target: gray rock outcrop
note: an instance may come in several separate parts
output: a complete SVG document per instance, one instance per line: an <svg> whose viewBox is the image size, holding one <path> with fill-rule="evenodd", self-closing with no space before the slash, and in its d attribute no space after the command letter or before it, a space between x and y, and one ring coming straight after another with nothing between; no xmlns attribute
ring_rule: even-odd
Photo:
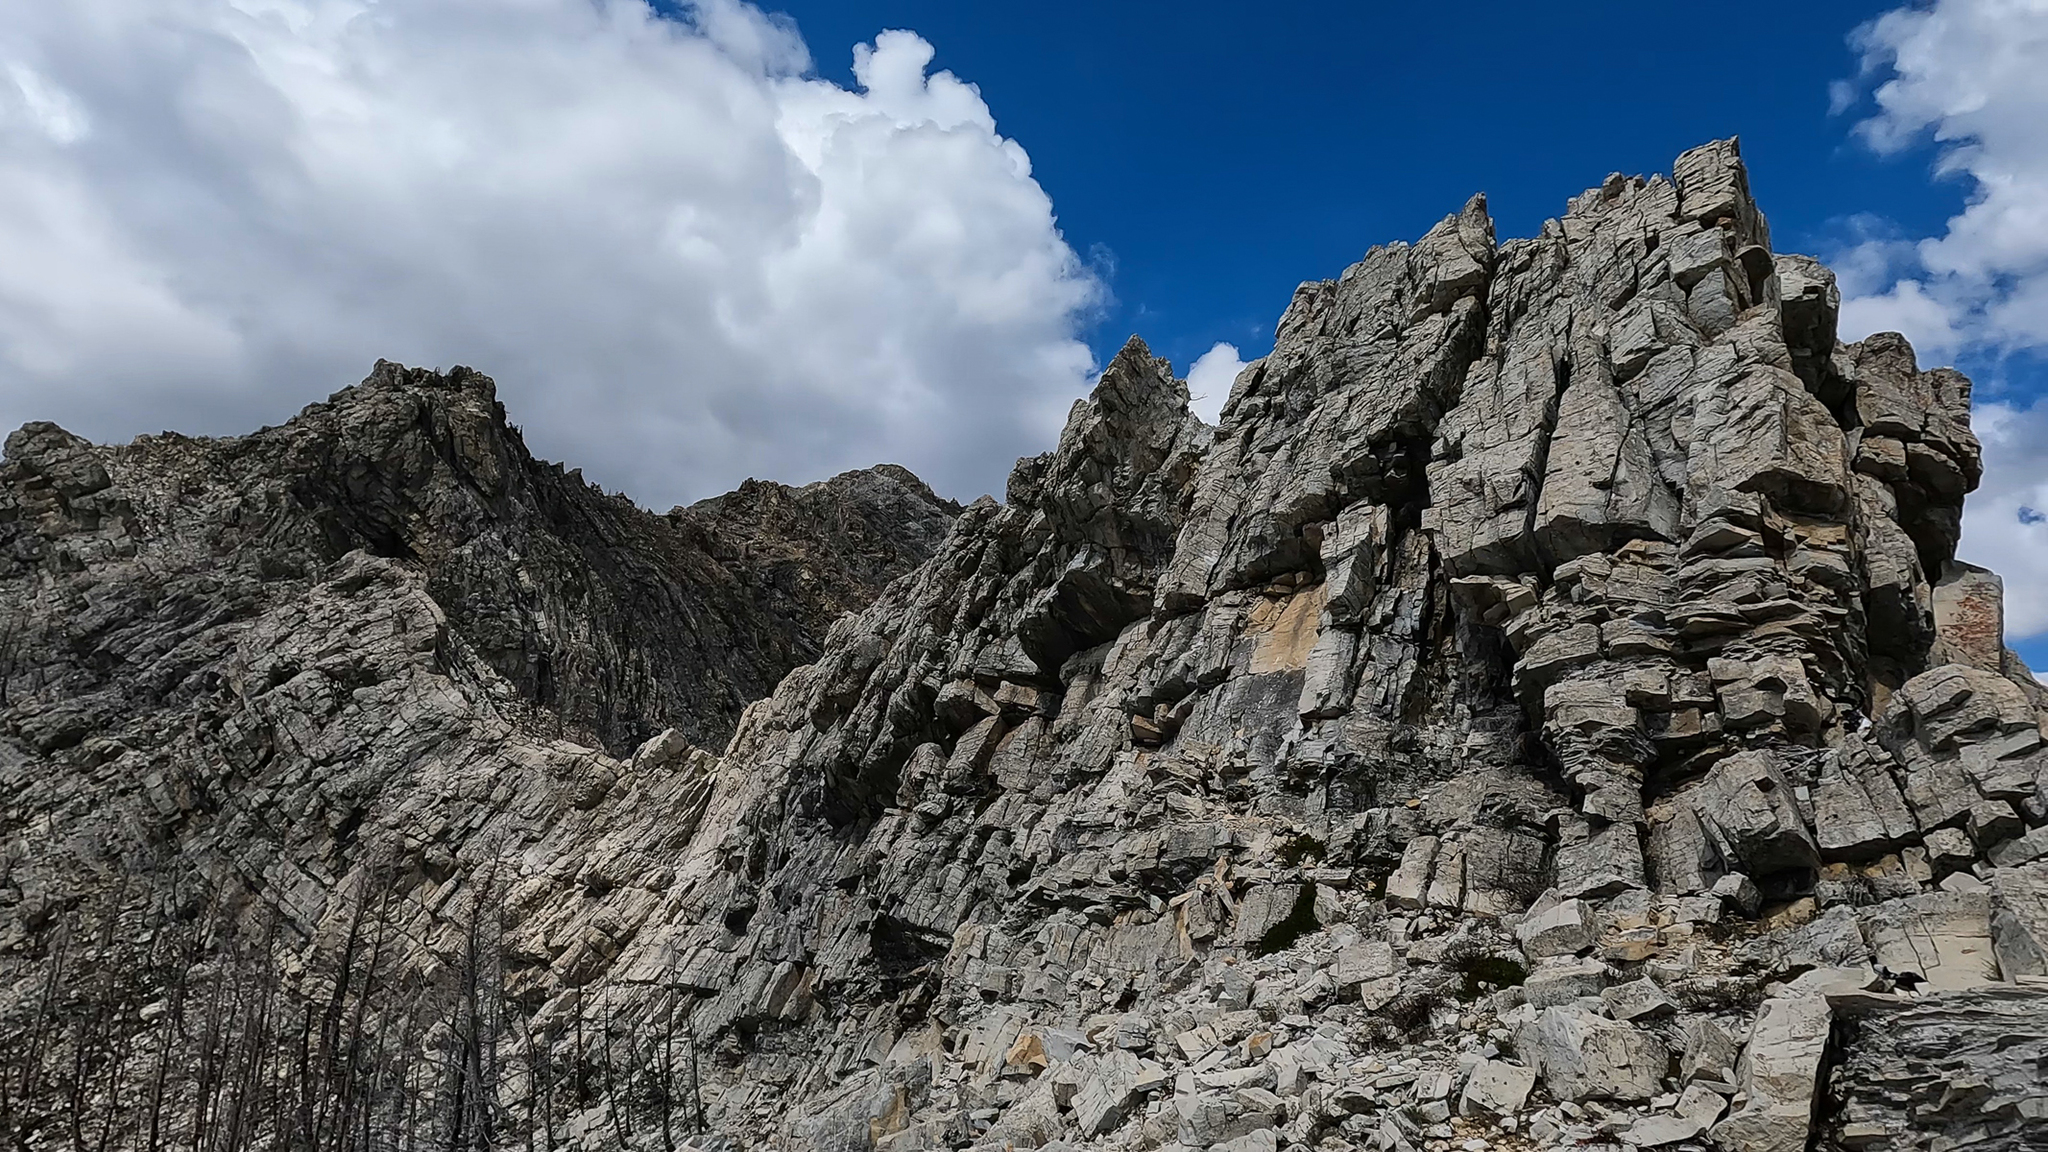
<svg viewBox="0 0 2048 1152"><path fill-rule="evenodd" d="M111 876L151 852L211 869L213 889L260 908L306 1013L363 1002L342 959L375 893L413 987L487 970L475 942L496 940L510 1073L485 1076L478 1009L434 1037L458 1071L425 1098L445 1129L559 1133L596 1149L698 1121L753 1148L1393 1148L1610 1142L1646 1147L1916 1146L1980 1124L2032 1140L2044 1117L2021 1082L2032 1063L1979 1037L2039 1013L2048 776L2038 685L2005 647L1990 580L1953 562L1963 499L1981 472L1964 377L1920 365L1895 334L1842 344L1832 274L1810 258L1775 253L1733 140L1682 155L1669 178L1609 177L1531 239L1497 243L1483 199L1293 297L1268 355L1242 371L1214 429L1188 412L1186 385L1134 338L1072 411L1057 446L956 516L905 474L881 470L810 493L758 487L592 538L709 541L682 559L495 568L473 557L544 555L552 538L475 512L538 475L488 418L404 423L401 476L465 469L460 486L397 499L387 449L316 468L326 519L242 512L237 561L262 569L274 538L321 558L215 624L217 597L151 601L203 627L129 630L123 666L175 658L153 676L155 740L132 734L77 643L36 640L4 756L32 802L10 809L12 1003L31 1013L81 872ZM31 427L9 449L19 507L13 592L41 635L101 636L90 591L168 545L217 558L215 513L186 521L129 457ZM850 608L813 647L672 574L703 563L781 604ZM88 828L86 804L145 829L138 847L50 847L30 827ZM740 714L719 754L705 750L770 653L810 656ZM195 483L241 459L261 477L279 466L258 451L181 443ZM597 639L539 679L512 655L556 634ZM1915 1100L1946 1100L1924 1126L1884 1085L1909 1058ZM371 387L318 411L350 442ZM488 1085L504 1116L448 1111L472 1082ZM669 1059L679 1034L700 1080L684 1108ZM692 678L728 642L737 668Z"/></svg>

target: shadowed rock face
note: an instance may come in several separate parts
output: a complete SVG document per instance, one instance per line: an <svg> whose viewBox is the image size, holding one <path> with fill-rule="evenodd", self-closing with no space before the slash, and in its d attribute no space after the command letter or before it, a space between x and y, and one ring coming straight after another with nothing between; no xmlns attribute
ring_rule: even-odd
<svg viewBox="0 0 2048 1152"><path fill-rule="evenodd" d="M723 743L745 703L766 693L790 667L814 657L826 626L931 553L957 510L900 467L852 473L800 489L751 481L739 491L658 517L529 455L485 377L461 367L445 375L382 362L368 379L278 427L237 439L195 439L168 433L110 449L92 446L49 424L30 424L7 440L8 522L0 528L0 575L15 593L42 580L51 596L87 595L95 602L88 621L69 620L47 600L20 602L12 697L24 720L60 701L119 708L148 701L195 673L191 666L140 668L128 643L291 599L352 550L395 561L418 574L464 648L570 733L623 752L668 726L701 743Z"/></svg>
<svg viewBox="0 0 2048 1152"><path fill-rule="evenodd" d="M1211 429L1188 412L1186 385L1134 338L1074 410L1055 450L1017 465L1006 495L952 513L901 470L876 469L796 491L760 484L656 519L526 460L473 376L380 375L284 428L220 444L161 439L103 451L34 425L13 439L15 591L40 636L12 689L43 694L10 712L15 829L63 819L64 845L18 851L17 1004L83 871L132 859L199 861L218 890L285 923L295 963L325 973L371 891L422 987L462 961L483 907L530 1065L581 1065L586 1027L644 1053L679 1027L706 1049L704 1115L719 1132L777 1148L1417 1146L1512 1131L1531 1138L1753 1148L1918 1139L1880 1099L1869 1027L1832 1024L1890 1014L1930 1037L1946 1013L2031 1020L2048 940L2042 689L2003 645L1994 577L1952 564L1962 499L1980 473L1964 377L1921 368L1898 336L1839 343L1833 277L1812 259L1775 253L1732 140L1682 155L1669 178L1610 177L1532 239L1498 243L1479 197L1415 242L1376 249L1334 281L1303 286ZM2048 1109L2006 1059L1998 1096L1952 1116L2022 1140ZM96 647L100 582L158 591L117 662ZM599 1147L673 1103L561 1100ZM698 749L759 674L816 653L743 713L721 757ZM1950 1058L1925 1055L1916 1092L1968 1085L1977 1039ZM134 664L152 710L109 699L109 668ZM174 580L140 575L163 539L187 541ZM542 1112L512 1079L496 1089L516 1125ZM77 810L125 811L126 842ZM873 597L815 641L811 621Z"/></svg>
<svg viewBox="0 0 2048 1152"><path fill-rule="evenodd" d="M371 858L422 879L460 868L461 829L505 805L524 768L572 775L665 729L714 745L729 736L742 706L815 653L831 621L931 554L959 509L890 465L796 489L754 482L721 499L656 516L529 455L484 376L461 368L444 375L381 362L369 378L280 426L232 440L155 435L121 447L95 447L51 424L30 424L8 438L0 482L0 767L9 855L0 891L0 942L35 953L70 909L102 916L104 900L147 906L121 874L199 871L202 900L273 907L302 933L318 922L335 888ZM602 769L570 786L586 806L608 787Z"/></svg>

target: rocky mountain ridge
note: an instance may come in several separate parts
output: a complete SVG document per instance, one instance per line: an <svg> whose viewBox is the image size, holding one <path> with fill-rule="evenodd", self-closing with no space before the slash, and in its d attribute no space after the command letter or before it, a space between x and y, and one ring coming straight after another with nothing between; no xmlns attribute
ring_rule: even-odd
<svg viewBox="0 0 2048 1152"><path fill-rule="evenodd" d="M844 482L844 513L780 519L801 494L757 487L662 518L590 515L614 562L546 565L549 540L488 509L515 470L462 402L401 434L400 473L463 476L418 498L356 464L312 468L323 516L262 521L263 505L129 527L121 460L35 425L10 440L17 570L2 574L29 636L93 637L93 587L155 550L236 532L243 563L297 581L178 680L159 674L157 740L98 708L79 641L26 643L38 698L10 709L9 1010L30 1022L85 1011L96 1025L17 1054L22 1099L111 1100L82 1069L168 1063L187 1003L163 982L58 995L59 940L96 936L101 957L183 940L219 1003L302 1004L308 1021L294 1066L256 1008L198 1029L242 1076L175 1080L179 1133L296 1102L248 1131L296 1144L610 1147L1298 1149L2040 1147L2048 1138L2048 1080L2034 1036L2048 1023L2048 697L2003 642L1997 577L1953 561L1963 499L1981 469L1963 376L1921 368L1897 335L1840 343L1833 276L1811 258L1775 253L1733 140L1681 155L1670 177L1609 177L1531 239L1497 242L1483 201L1294 295L1269 356L1245 368L1213 430L1188 412L1186 385L1134 338L1044 456L1019 462L1005 496L951 513L902 472ZM712 753L725 705L796 643L670 575L735 554L797 575L744 585L813 605L852 607ZM147 860L203 891L206 913L113 882ZM189 641L159 613L124 664ZM841 586L802 565L839 549L868 565ZM538 616L503 616L529 582L559 599ZM100 1103L109 1131L140 1131L134 1104ZM545 666L530 658L535 636L578 638ZM724 643L761 659L706 674ZM262 930L258 957L222 947ZM232 783L234 804L187 805Z"/></svg>

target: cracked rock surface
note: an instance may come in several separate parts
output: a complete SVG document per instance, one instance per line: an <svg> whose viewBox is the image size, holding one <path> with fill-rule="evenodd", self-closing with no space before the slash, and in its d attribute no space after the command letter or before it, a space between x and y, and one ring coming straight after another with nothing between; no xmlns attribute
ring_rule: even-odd
<svg viewBox="0 0 2048 1152"><path fill-rule="evenodd" d="M697 1054L704 1148L945 1149L2031 1148L2048 1141L2048 1057L2023 1043L2048 1012L2048 697L2004 642L1997 577L1954 561L1963 498L1981 474L1965 377L1921 366L1896 334L1840 343L1832 274L1808 257L1776 253L1734 140L1683 154L1668 177L1609 177L1531 239L1496 241L1483 199L1293 297L1268 356L1243 370L1214 429L1188 412L1186 384L1134 337L1044 456L1018 462L1005 495L956 510L888 467L797 490L761 485L656 518L526 459L477 378L389 368L289 425L239 441L152 440L101 450L37 424L9 439L6 591L19 624L8 678L6 956L15 1012L30 1012L66 915L120 906L145 860L191 862L210 900L263 909L315 983L370 893L394 892L395 962L418 974L471 969L481 906L495 917L507 1046L526 1061L498 1084L503 1140L660 1148L674 1101L586 1092L587 1035L619 1035L642 1076L679 1029Z"/></svg>

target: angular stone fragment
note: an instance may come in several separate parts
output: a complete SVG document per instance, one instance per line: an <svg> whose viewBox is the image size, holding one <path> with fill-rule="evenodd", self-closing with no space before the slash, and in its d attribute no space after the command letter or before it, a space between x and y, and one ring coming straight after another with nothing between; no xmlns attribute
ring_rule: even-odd
<svg viewBox="0 0 2048 1152"><path fill-rule="evenodd" d="M1177 1132L1182 1143L1196 1147L1207 1147L1225 1138L1225 1132L1230 1119L1230 1104L1222 1093L1198 1093L1188 1091L1175 1094L1174 1106L1178 1121Z"/></svg>
<svg viewBox="0 0 2048 1152"><path fill-rule="evenodd" d="M1012 721L1021 721L1030 716L1048 716L1057 714L1060 698L1057 694L1029 685L1003 681L992 695L993 700Z"/></svg>
<svg viewBox="0 0 2048 1152"><path fill-rule="evenodd" d="M2003 627L2004 591L2001 577L1986 569L1958 561L1949 561L1934 587L1933 602L1937 636L1946 660L2002 675L2005 649Z"/></svg>
<svg viewBox="0 0 2048 1152"><path fill-rule="evenodd" d="M1961 748L1958 760L1963 773L1986 799L2008 802L2019 808L2039 801L2038 779L2048 762L2048 749L2044 749L2039 728L2023 728L2002 738Z"/></svg>
<svg viewBox="0 0 2048 1152"><path fill-rule="evenodd" d="M2019 834L2026 825L2012 805L2002 800L1983 799L1971 803L1965 812L1965 829L1979 849L1987 852Z"/></svg>
<svg viewBox="0 0 2048 1152"><path fill-rule="evenodd" d="M1803 1152L1814 1111L1818 1080L1829 1034L1830 1012L1826 999L1816 995L1766 1000L1753 1025L1744 1051L1742 1089L1749 1100L1742 1109L1714 1126L1713 1137L1722 1147L1769 1152Z"/></svg>
<svg viewBox="0 0 2048 1152"><path fill-rule="evenodd" d="M1547 842L1531 830L1482 828L1467 831L1459 840L1464 856L1464 911L1497 917L1526 907L1530 894L1539 891L1547 878Z"/></svg>
<svg viewBox="0 0 2048 1152"><path fill-rule="evenodd" d="M1559 562L1608 549L1621 540L1636 536L1669 539L1678 532L1681 497L1658 476L1652 451L1641 429L1634 423L1600 356L1579 357L1579 366L1564 393L1546 459L1546 471L1534 523L1537 545Z"/></svg>
<svg viewBox="0 0 2048 1152"><path fill-rule="evenodd" d="M1754 916L1758 910L1761 902L1761 896L1756 885L1747 875L1738 872L1721 876L1712 886L1711 895L1719 899L1725 904L1745 915Z"/></svg>
<svg viewBox="0 0 2048 1152"><path fill-rule="evenodd" d="M1403 986L1400 976L1394 975L1365 981L1359 988L1359 1002L1367 1011L1377 1011L1396 1000L1401 994Z"/></svg>
<svg viewBox="0 0 2048 1152"><path fill-rule="evenodd" d="M1629 1145L1641 1148L1658 1148L1690 1140L1707 1130L1711 1122L1683 1116L1656 1114L1640 1118L1622 1132L1622 1139Z"/></svg>
<svg viewBox="0 0 2048 1152"><path fill-rule="evenodd" d="M1740 864L1743 872L1760 877L1781 873L1812 874L1819 866L1818 849L1795 802L1792 786L1771 754L1747 751L1717 762L1693 798L1693 808L1710 837L1720 846L1724 857Z"/></svg>
<svg viewBox="0 0 2048 1152"><path fill-rule="evenodd" d="M1586 902L1576 899L1561 900L1548 909L1528 915L1516 929L1517 940L1531 959L1538 960L1549 957L1580 954L1592 948L1598 937L1598 925L1592 909Z"/></svg>
<svg viewBox="0 0 2048 1152"><path fill-rule="evenodd" d="M1425 898L1426 905L1434 908L1457 909L1464 905L1465 855L1463 842L1441 843Z"/></svg>
<svg viewBox="0 0 2048 1152"><path fill-rule="evenodd" d="M1680 1077L1687 1085L1698 1078L1732 1084L1740 1045L1720 1023L1709 1016L1687 1017L1682 1026L1683 1046L1680 1061Z"/></svg>
<svg viewBox="0 0 2048 1152"><path fill-rule="evenodd" d="M1728 1105L1727 1099L1718 1092L1701 1084L1688 1084L1673 1109L1679 1116L1698 1121L1705 1126L1710 1126L1726 1112Z"/></svg>
<svg viewBox="0 0 2048 1152"><path fill-rule="evenodd" d="M1613 980L1613 971L1603 960L1593 957L1546 961L1534 967L1525 978L1523 988L1525 1002L1538 1009L1571 1003L1582 997L1597 996Z"/></svg>
<svg viewBox="0 0 2048 1152"><path fill-rule="evenodd" d="M1934 989L1959 990L1978 986L1998 979L1991 927L1991 897L1986 893L1937 892L1888 902L1858 911L1863 931L1877 963L1890 972L1910 974Z"/></svg>
<svg viewBox="0 0 2048 1152"><path fill-rule="evenodd" d="M1129 1053L1118 1050L1102 1056L1089 1058L1081 1064L1082 1082L1071 1103L1076 1130L1085 1138L1106 1134L1122 1124L1135 1097L1137 1079L1141 1070L1138 1059Z"/></svg>
<svg viewBox="0 0 2048 1152"><path fill-rule="evenodd" d="M1677 801L1660 804L1648 813L1649 829L1645 854L1650 882L1658 892L1671 895L1683 895L1708 891L1715 885L1718 856L1689 800L1681 796Z"/></svg>
<svg viewBox="0 0 2048 1152"><path fill-rule="evenodd" d="M1384 505L1362 502L1346 507L1324 533L1321 550L1328 590L1324 608L1331 623L1341 628L1356 624L1372 600L1378 581L1378 568L1390 529L1391 510Z"/></svg>
<svg viewBox="0 0 2048 1152"><path fill-rule="evenodd" d="M1604 989L1600 995L1610 1015L1616 1019L1630 1022L1653 1019L1673 1014L1677 1009L1677 1005L1654 980L1644 978Z"/></svg>
<svg viewBox="0 0 2048 1152"><path fill-rule="evenodd" d="M1711 227L1722 222L1729 223L1746 243L1764 239L1755 234L1760 225L1749 190L1746 170L1741 159L1739 143L1731 139L1709 143L1685 152L1673 164L1673 181L1680 190L1678 215Z"/></svg>
<svg viewBox="0 0 2048 1152"><path fill-rule="evenodd" d="M1463 1116L1481 1116L1498 1117L1512 1115L1524 1106L1537 1078L1534 1069L1498 1060L1484 1059L1473 1066L1458 1101L1458 1115Z"/></svg>
<svg viewBox="0 0 2048 1152"><path fill-rule="evenodd" d="M1644 870L1642 851L1634 826L1572 818L1564 821L1558 842L1555 867L1558 892L1570 897L1591 899L1643 886Z"/></svg>
<svg viewBox="0 0 2048 1152"><path fill-rule="evenodd" d="M1392 945L1384 941L1369 941L1344 947L1338 952L1331 970L1332 979L1342 988L1394 975L1398 969Z"/></svg>
<svg viewBox="0 0 2048 1152"><path fill-rule="evenodd" d="M1297 710L1303 718L1322 719L1340 715L1349 708L1354 687L1354 662L1358 638L1356 633L1337 628L1322 631L1309 654Z"/></svg>
<svg viewBox="0 0 2048 1152"><path fill-rule="evenodd" d="M1826 370L1836 343L1841 296L1833 273L1811 257L1791 254L1774 254L1772 267L1778 281L1785 339L1792 358L1793 371L1830 407L1842 399L1840 386L1832 383Z"/></svg>
<svg viewBox="0 0 2048 1152"><path fill-rule="evenodd" d="M964 731L998 713L1000 707L992 695L971 680L958 680L946 684L939 691L935 705L937 716L957 731Z"/></svg>
<svg viewBox="0 0 2048 1152"><path fill-rule="evenodd" d="M1999 974L2007 982L2028 976L2048 976L2048 864L2034 864L2023 867L1997 869L1990 875L1991 907L1989 926Z"/></svg>
<svg viewBox="0 0 2048 1152"><path fill-rule="evenodd" d="M1989 740L2036 724L2035 713L2021 689L1998 673L1958 664L1948 664L1917 675L1896 691L1880 721L1880 734L1893 748L1909 737L1934 754L1953 753L1961 743Z"/></svg>
<svg viewBox="0 0 2048 1152"><path fill-rule="evenodd" d="M1630 1101L1647 1100L1661 1091L1669 1059L1660 1040L1630 1025L1608 1020L1576 1007L1558 1006L1543 1009L1536 1020L1524 1026L1516 1038L1517 1052L1534 1067L1552 1095L1561 1100L1611 1099Z"/></svg>
<svg viewBox="0 0 2048 1152"><path fill-rule="evenodd" d="M1431 836L1419 836L1409 842L1403 852L1399 866L1387 880L1386 893L1389 902L1399 907L1418 908L1423 905L1438 852L1438 838Z"/></svg>
<svg viewBox="0 0 2048 1152"><path fill-rule="evenodd" d="M1928 833L1924 841L1929 861L1936 872L1945 872L1969 867L1976 860L1976 849L1962 828L1948 827L1936 829Z"/></svg>
<svg viewBox="0 0 2048 1152"><path fill-rule="evenodd" d="M1303 886L1299 884L1270 884L1257 886L1248 891L1239 903L1233 938L1240 944L1256 947L1277 927L1294 915L1303 895Z"/></svg>
<svg viewBox="0 0 2048 1152"><path fill-rule="evenodd" d="M1825 759L1813 794L1814 828L1820 852L1827 860L1855 860L1875 858L1912 839L1919 830L1889 769L1889 755L1851 734Z"/></svg>

